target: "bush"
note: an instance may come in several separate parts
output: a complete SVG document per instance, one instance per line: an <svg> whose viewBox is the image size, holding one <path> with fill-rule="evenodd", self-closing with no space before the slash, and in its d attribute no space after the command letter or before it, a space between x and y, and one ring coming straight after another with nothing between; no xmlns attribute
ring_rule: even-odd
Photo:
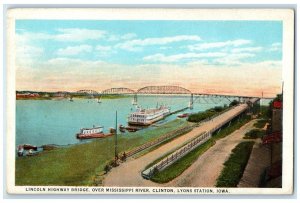
<svg viewBox="0 0 300 203"><path fill-rule="evenodd" d="M235 106L239 104L240 103L236 100L234 100L229 104L230 108L231 106Z"/></svg>
<svg viewBox="0 0 300 203"><path fill-rule="evenodd" d="M238 184L244 172L244 170L248 162L254 143L253 141L248 141L250 142L242 142L239 144L233 149L231 154L228 160L224 163L224 167L220 175L217 180L216 187L236 187Z"/></svg>
<svg viewBox="0 0 300 203"><path fill-rule="evenodd" d="M262 138L266 133L266 131L264 130L256 129L252 129L252 130L246 133L244 137L244 139L251 139Z"/></svg>
<svg viewBox="0 0 300 203"><path fill-rule="evenodd" d="M193 114L190 115L187 120L190 122L199 122L211 117L215 115L220 112L221 112L227 108L228 107L224 107L218 106L207 110L203 112L200 112Z"/></svg>
<svg viewBox="0 0 300 203"><path fill-rule="evenodd" d="M267 119L260 119L262 120L258 120L254 125L254 127L259 128L263 128L266 124L268 121Z"/></svg>

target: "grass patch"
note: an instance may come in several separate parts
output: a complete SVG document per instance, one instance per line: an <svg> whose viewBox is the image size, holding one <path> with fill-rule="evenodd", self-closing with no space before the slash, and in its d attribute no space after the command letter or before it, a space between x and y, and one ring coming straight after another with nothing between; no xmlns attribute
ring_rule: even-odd
<svg viewBox="0 0 300 203"><path fill-rule="evenodd" d="M228 108L227 106L221 107L222 106L218 106L207 110L203 112L201 112L195 113L190 115L187 120L190 122L199 122L206 119L211 117L215 115L220 112L224 111L227 107Z"/></svg>
<svg viewBox="0 0 300 203"><path fill-rule="evenodd" d="M251 130L245 134L244 139L251 139L262 138L264 134L265 136L266 132L265 130L257 129L253 129Z"/></svg>
<svg viewBox="0 0 300 203"><path fill-rule="evenodd" d="M114 137L109 137L104 139L97 139L87 143L75 145L68 147L60 147L49 151L45 151L35 156L29 157L16 157L16 168L15 175L16 179L15 184L19 186L32 185L30 186L40 185L51 186L49 185L58 186L80 186L91 185L93 182L93 177L97 174L102 173L106 164L114 158ZM119 135L118 140L118 151L120 152L128 150L153 140L169 132L188 125L188 122L179 119L167 123L152 130L144 131Z"/></svg>
<svg viewBox="0 0 300 203"><path fill-rule="evenodd" d="M264 128L264 127L268 121L267 119L261 119L257 121L254 125L254 127L259 128Z"/></svg>
<svg viewBox="0 0 300 203"><path fill-rule="evenodd" d="M172 180L184 172L188 167L192 165L193 162L197 160L197 158L212 146L216 143L211 139L199 146L177 161L173 164L169 166L164 170L155 174L151 177L151 180L158 183L164 183L168 182Z"/></svg>
<svg viewBox="0 0 300 203"><path fill-rule="evenodd" d="M238 184L244 172L244 170L248 162L254 143L253 141L250 141L246 142L242 142L240 143L233 149L231 154L228 160L224 163L224 167L220 175L217 180L216 187L236 187Z"/></svg>

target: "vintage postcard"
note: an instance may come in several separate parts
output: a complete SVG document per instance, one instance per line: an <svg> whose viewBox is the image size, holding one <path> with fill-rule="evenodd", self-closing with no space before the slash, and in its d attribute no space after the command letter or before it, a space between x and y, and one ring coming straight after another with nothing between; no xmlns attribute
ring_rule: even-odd
<svg viewBox="0 0 300 203"><path fill-rule="evenodd" d="M294 34L294 11L290 9L108 9L10 9L7 14L7 120L6 150L7 154L7 192L11 194L216 194L293 194L293 148Z"/></svg>

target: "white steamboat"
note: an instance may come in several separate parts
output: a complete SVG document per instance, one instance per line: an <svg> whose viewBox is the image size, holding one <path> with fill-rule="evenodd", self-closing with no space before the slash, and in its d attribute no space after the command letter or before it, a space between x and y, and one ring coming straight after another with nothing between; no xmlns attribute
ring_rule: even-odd
<svg viewBox="0 0 300 203"><path fill-rule="evenodd" d="M141 125L145 126L150 125L162 119L166 116L170 114L170 108L165 106L161 106L158 108L143 109L139 107L138 107L136 111L136 112L131 113L128 118L128 124L131 125Z"/></svg>

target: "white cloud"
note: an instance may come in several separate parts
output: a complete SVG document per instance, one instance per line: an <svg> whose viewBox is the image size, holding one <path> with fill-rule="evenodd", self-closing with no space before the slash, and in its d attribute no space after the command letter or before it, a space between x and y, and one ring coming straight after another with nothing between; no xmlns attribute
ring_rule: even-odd
<svg viewBox="0 0 300 203"><path fill-rule="evenodd" d="M130 51L140 51L142 46L163 45L176 42L185 41L199 41L202 39L198 36L194 35L177 35L179 36L168 37L154 38L138 39L127 41L123 43L117 44L116 47Z"/></svg>
<svg viewBox="0 0 300 203"><path fill-rule="evenodd" d="M230 51L233 53L238 53L253 52L259 52L263 50L263 48L261 47L246 47L242 48L234 48Z"/></svg>
<svg viewBox="0 0 300 203"><path fill-rule="evenodd" d="M25 38L17 34L16 35L16 44L15 48L16 52L16 62L19 64L30 64L35 61L38 61L44 53L45 51L43 48L39 47L36 45L32 44Z"/></svg>
<svg viewBox="0 0 300 203"><path fill-rule="evenodd" d="M250 58L255 56L255 54L249 53L233 53L231 54L226 54L226 57L218 58L213 60L214 65L215 64L230 65L239 66L245 63L240 61L243 59Z"/></svg>
<svg viewBox="0 0 300 203"><path fill-rule="evenodd" d="M113 48L112 46L105 46L99 45L95 47L95 52L96 50L95 54L98 56L96 57L106 57L114 53L116 53L116 52Z"/></svg>
<svg viewBox="0 0 300 203"><path fill-rule="evenodd" d="M99 45L97 46L96 46L95 50L100 51L108 52L112 50L112 47L110 46L105 46Z"/></svg>
<svg viewBox="0 0 300 203"><path fill-rule="evenodd" d="M147 61L162 62L175 62L181 60L188 59L207 58L218 57L222 57L226 56L226 53L218 52L209 52L207 53L190 53L171 55L167 56L163 54L156 54L144 57L143 60Z"/></svg>
<svg viewBox="0 0 300 203"><path fill-rule="evenodd" d="M34 32L24 32L17 34L17 37L22 41L26 41L31 42L29 41L44 40L67 41L70 42L82 42L88 40L95 40L103 38L106 36L107 32L102 30L84 29L73 28L70 28L66 29L57 29L58 33L54 33L48 34L50 33Z"/></svg>
<svg viewBox="0 0 300 203"><path fill-rule="evenodd" d="M24 45L18 46L16 48L16 64L19 65L30 65L35 63L41 59L43 54L44 54L44 49L36 46L33 46L25 44Z"/></svg>
<svg viewBox="0 0 300 203"><path fill-rule="evenodd" d="M121 37L121 39L128 40L138 37L137 36L135 33L128 33L124 35Z"/></svg>
<svg viewBox="0 0 300 203"><path fill-rule="evenodd" d="M81 53L88 53L92 51L92 46L88 45L82 45L78 46L69 46L65 48L58 49L57 54L57 55L62 56L72 56L77 55Z"/></svg>
<svg viewBox="0 0 300 203"><path fill-rule="evenodd" d="M278 43L275 43L271 44L271 46L269 50L270 51L276 52L281 51L282 51L282 44L277 42Z"/></svg>
<svg viewBox="0 0 300 203"><path fill-rule="evenodd" d="M252 42L253 41L242 39L239 39L235 40L230 40L222 42L215 42L203 43L192 45L190 45L189 44L188 49L193 50L203 50L215 48L221 48L231 46L236 47L244 45L251 44Z"/></svg>
<svg viewBox="0 0 300 203"><path fill-rule="evenodd" d="M53 35L53 39L59 41L67 41L80 42L88 40L94 40L102 38L104 38L106 31L101 30L83 29L73 28L69 28L67 29L59 29L57 30L61 33Z"/></svg>
<svg viewBox="0 0 300 203"><path fill-rule="evenodd" d="M44 49L39 47L27 45L21 45L23 46L19 46L15 47L17 48L16 50L16 54L18 58L30 58L34 57L39 56L44 53Z"/></svg>
<svg viewBox="0 0 300 203"><path fill-rule="evenodd" d="M129 40L137 37L138 36L134 33L126 33L128 34L120 35L111 35L106 39L109 41L116 41L125 40Z"/></svg>

